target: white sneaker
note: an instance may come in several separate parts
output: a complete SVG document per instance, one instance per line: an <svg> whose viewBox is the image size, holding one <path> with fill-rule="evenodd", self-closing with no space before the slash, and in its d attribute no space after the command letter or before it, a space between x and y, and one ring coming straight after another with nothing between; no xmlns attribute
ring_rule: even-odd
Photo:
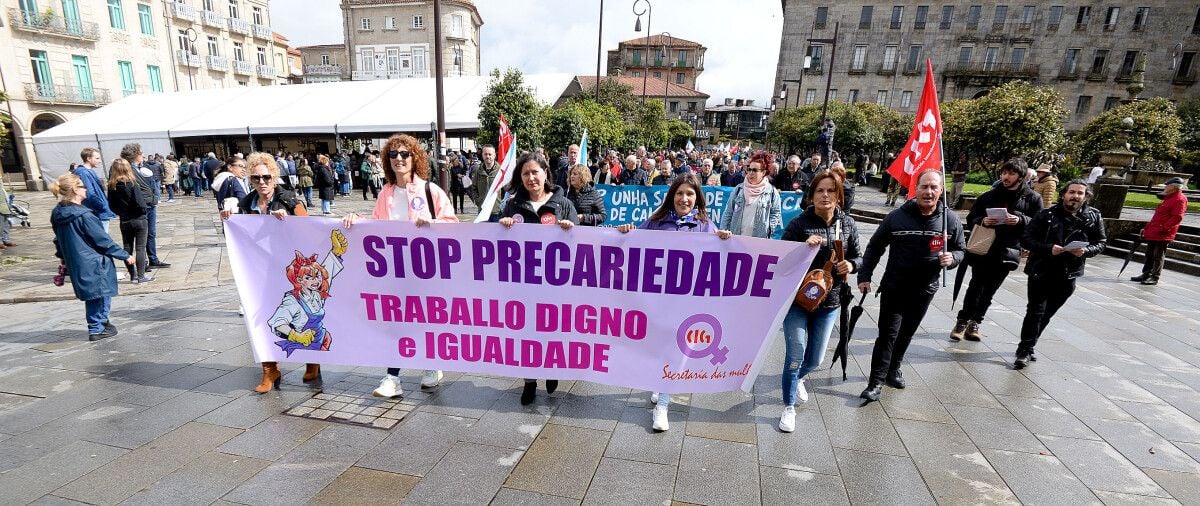
<svg viewBox="0 0 1200 506"><path fill-rule="evenodd" d="M655 407L652 414L652 419L653 421L652 428L656 431L660 432L669 430L668 411L665 407Z"/></svg>
<svg viewBox="0 0 1200 506"><path fill-rule="evenodd" d="M793 432L795 427L795 422L796 412L794 406L786 406L782 413L778 427L782 432L789 433Z"/></svg>
<svg viewBox="0 0 1200 506"><path fill-rule="evenodd" d="M443 372L439 370L425 370L421 380L421 388L432 388L438 386L443 376Z"/></svg>
<svg viewBox="0 0 1200 506"><path fill-rule="evenodd" d="M403 391L398 376L386 375L381 381L379 386L373 391L373 395L377 397L394 398L403 396Z"/></svg>
<svg viewBox="0 0 1200 506"><path fill-rule="evenodd" d="M797 394L798 400L802 403L807 403L809 399L809 396L805 386L804 380L802 379L798 381Z"/></svg>
<svg viewBox="0 0 1200 506"><path fill-rule="evenodd" d="M650 399L650 403L653 405L657 405L659 397L659 393L656 392L651 394Z"/></svg>

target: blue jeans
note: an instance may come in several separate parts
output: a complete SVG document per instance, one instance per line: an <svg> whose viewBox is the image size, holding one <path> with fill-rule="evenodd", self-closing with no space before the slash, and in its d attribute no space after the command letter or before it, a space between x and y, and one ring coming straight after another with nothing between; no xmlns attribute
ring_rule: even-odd
<svg viewBox="0 0 1200 506"><path fill-rule="evenodd" d="M329 214L331 210L331 204L334 202L330 200L321 200L321 207L323 214Z"/></svg>
<svg viewBox="0 0 1200 506"><path fill-rule="evenodd" d="M302 192L306 200L307 207L312 207L312 187L302 187Z"/></svg>
<svg viewBox="0 0 1200 506"><path fill-rule="evenodd" d="M783 401L784 405L795 405L799 381L818 366L823 360L834 322L839 308L822 308L811 314L796 305L792 305L784 319L783 326L785 345L785 360L782 378Z"/></svg>
<svg viewBox="0 0 1200 506"><path fill-rule="evenodd" d="M101 298L85 301L86 318L89 334L98 334L104 330L104 324L108 322L111 305L111 297L103 297Z"/></svg>
<svg viewBox="0 0 1200 506"><path fill-rule="evenodd" d="M203 197L203 179L198 177L191 177L192 182L193 186L193 195L196 197Z"/></svg>
<svg viewBox="0 0 1200 506"><path fill-rule="evenodd" d="M175 184L167 184L169 185L164 185L168 195L168 200L174 200L175 194Z"/></svg>
<svg viewBox="0 0 1200 506"><path fill-rule="evenodd" d="M146 250L149 262L155 264L159 263L159 259L157 255L156 248L156 206L150 206L146 217L148 222L147 233Z"/></svg>

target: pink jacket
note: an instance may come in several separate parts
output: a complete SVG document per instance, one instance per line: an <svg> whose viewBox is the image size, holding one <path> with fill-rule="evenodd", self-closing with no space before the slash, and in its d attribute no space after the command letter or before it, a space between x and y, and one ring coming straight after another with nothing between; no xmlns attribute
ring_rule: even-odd
<svg viewBox="0 0 1200 506"><path fill-rule="evenodd" d="M1143 229L1143 238L1148 241L1170 241L1174 240L1185 214L1187 206L1187 199L1182 191L1178 191L1164 199L1156 209L1152 218Z"/></svg>
<svg viewBox="0 0 1200 506"><path fill-rule="evenodd" d="M430 220L440 222L459 222L452 203L444 191L434 184L430 189L433 202L432 206L426 205L417 210L410 209L409 217L410 221L414 221L418 215ZM396 186L390 183L383 186L372 213L372 219L389 220ZM425 186L427 182L414 175L411 182L405 186L410 199L419 197L424 201L425 195ZM436 211L436 219L431 214L430 207Z"/></svg>

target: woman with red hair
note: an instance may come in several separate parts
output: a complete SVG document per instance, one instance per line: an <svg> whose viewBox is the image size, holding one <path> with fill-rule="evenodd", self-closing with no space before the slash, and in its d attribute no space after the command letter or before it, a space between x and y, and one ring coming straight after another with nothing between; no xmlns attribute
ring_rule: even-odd
<svg viewBox="0 0 1200 506"><path fill-rule="evenodd" d="M428 180L430 167L427 156L415 138L405 134L395 134L389 138L381 152L386 156L384 176L387 182L380 192L371 218L379 220L407 220L419 227L435 222L459 222L452 202L443 190ZM377 397L395 398L403 395L399 376L400 368L387 368L387 373L373 393ZM443 375L441 370L425 370L420 384L424 389L438 386ZM357 220L359 215L352 213L343 218L343 226L348 230Z"/></svg>
<svg viewBox="0 0 1200 506"><path fill-rule="evenodd" d="M767 181L767 175L771 173L773 168L773 158L766 152L760 151L752 156L748 166L745 170L745 180L736 186L725 209L720 218L718 229L735 234L769 239L782 224L781 199L780 192Z"/></svg>

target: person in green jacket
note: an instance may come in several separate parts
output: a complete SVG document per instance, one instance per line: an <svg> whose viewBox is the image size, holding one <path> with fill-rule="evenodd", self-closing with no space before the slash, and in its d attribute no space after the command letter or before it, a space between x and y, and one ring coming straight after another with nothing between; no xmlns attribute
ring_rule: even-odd
<svg viewBox="0 0 1200 506"><path fill-rule="evenodd" d="M481 153L483 162L472 176L472 185L474 189L473 196L476 206L479 207L487 195L490 184L497 176L500 166L496 159L496 152L494 147L489 145L482 148ZM494 205L490 213L491 221L498 221L500 214L500 206ZM500 199L497 198L498 205ZM481 213L486 211L481 209Z"/></svg>

